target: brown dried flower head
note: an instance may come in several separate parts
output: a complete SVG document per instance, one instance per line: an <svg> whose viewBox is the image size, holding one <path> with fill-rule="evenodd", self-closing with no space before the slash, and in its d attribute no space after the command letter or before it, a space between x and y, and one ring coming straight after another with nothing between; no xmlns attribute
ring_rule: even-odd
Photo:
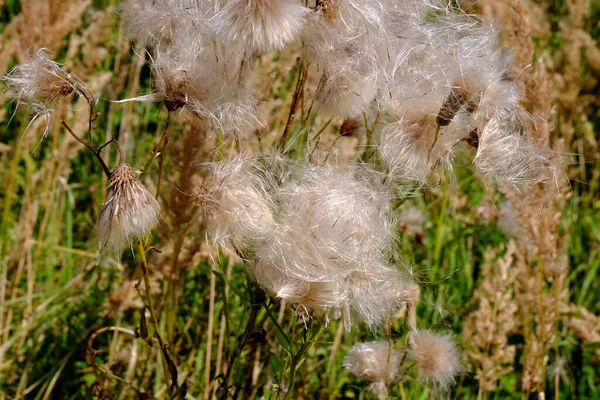
<svg viewBox="0 0 600 400"><path fill-rule="evenodd" d="M109 192L100 216L99 235L99 243L100 251L106 250L112 253L119 253L136 239L141 238L149 233L158 223L160 208L159 204L140 181L137 174L129 164L122 162L112 171L109 182Z"/></svg>

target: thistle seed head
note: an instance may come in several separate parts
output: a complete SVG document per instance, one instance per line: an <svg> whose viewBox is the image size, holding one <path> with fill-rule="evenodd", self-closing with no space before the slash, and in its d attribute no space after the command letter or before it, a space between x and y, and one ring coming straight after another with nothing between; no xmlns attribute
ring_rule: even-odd
<svg viewBox="0 0 600 400"><path fill-rule="evenodd" d="M220 2L219 8L213 18L213 25L216 36L229 46L232 46L239 51L251 54L256 51L263 52L279 49L292 42L298 37L304 24L305 16L310 10L303 6L301 1L297 0L230 0Z"/></svg>
<svg viewBox="0 0 600 400"><path fill-rule="evenodd" d="M447 388L455 379L461 368L460 358L460 354L455 342L449 334L439 334L426 330L413 330L409 335L409 340L410 350L408 354L409 358L414 361L419 372L421 379L439 384L443 388Z"/></svg>
<svg viewBox="0 0 600 400"><path fill-rule="evenodd" d="M390 342L386 341L377 341L365 343L356 343L346 355L344 359L343 366L349 370L352 374L366 381L371 382L369 389L379 397L385 399L387 392L387 386L398 380L403 372L402 364L406 356L404 351L396 350Z"/></svg>
<svg viewBox="0 0 600 400"><path fill-rule="evenodd" d="M106 250L114 254L120 254L124 248L132 244L134 240L144 238L158 223L160 208L159 204L140 181L137 174L130 165L122 162L110 174L107 198L100 215L99 233L98 235L100 251Z"/></svg>
<svg viewBox="0 0 600 400"><path fill-rule="evenodd" d="M37 115L45 115L50 113L59 100L76 90L76 83L80 83L77 79L64 71L59 64L49 59L46 53L46 49L40 49L30 57L26 63L17 66L10 71L9 74L2 78L6 84L9 97L16 99L18 103L26 105L30 107L32 112Z"/></svg>

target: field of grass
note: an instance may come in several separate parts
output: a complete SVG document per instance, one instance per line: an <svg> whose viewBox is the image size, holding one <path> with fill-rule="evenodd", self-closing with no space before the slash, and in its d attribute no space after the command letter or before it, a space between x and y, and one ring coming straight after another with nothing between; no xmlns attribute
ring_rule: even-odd
<svg viewBox="0 0 600 400"><path fill-rule="evenodd" d="M97 225L108 182L95 158L60 125L63 119L77 132L87 131L89 109L83 97L65 98L49 120L32 120L11 99L5 99L0 122L0 399L227 399L371 399L366 384L342 367L345 354L357 342L389 339L402 348L407 334L403 314L375 332L359 324L346 331L339 319L326 323L318 313L309 321L301 321L293 308L257 288L238 257L208 243L198 196L208 173L206 163L227 157L240 151L255 152L275 141L285 129L301 69L300 47L257 58L255 89L270 120L258 137L237 143L186 112L175 112L169 124L169 145L156 156L143 180L161 204L161 222L145 243L145 258L136 246L124 252L120 263L98 252ZM524 107L537 118L538 140L558 151L561 171L556 182L517 188L490 186L471 170L472 153L459 158L453 177L398 195L400 257L412 270L421 290L417 311L419 327L452 333L461 348L463 369L455 384L444 394L419 379L414 367L388 392L392 399L466 398L491 399L600 399L600 39L600 3L596 0L481 0L469 9L499 24L505 45L514 53L514 78L520 83ZM96 146L116 138L126 160L137 169L145 164L165 129L167 111L161 102L110 102L149 92L152 78L146 55L121 32L118 0L0 0L0 70L3 74L27 59L28 51L47 47L66 70L80 78L98 100L93 132ZM340 136L341 119L306 113L319 80L309 74L290 133L289 157L301 159L314 145L325 155L340 158L364 146L364 132ZM119 162L116 146L103 149L103 157L111 169ZM420 211L422 220L407 217Z"/></svg>

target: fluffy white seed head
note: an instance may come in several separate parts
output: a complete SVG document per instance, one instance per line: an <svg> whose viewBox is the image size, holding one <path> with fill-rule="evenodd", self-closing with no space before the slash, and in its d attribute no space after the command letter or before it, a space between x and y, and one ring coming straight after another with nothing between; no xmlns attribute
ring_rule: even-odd
<svg viewBox="0 0 600 400"><path fill-rule="evenodd" d="M237 50L252 55L255 51L266 52L277 49L281 49L286 45L296 40L303 26L305 17L309 10L298 0L228 0L218 2L217 11L212 18L212 23L215 34L226 46L231 46Z"/></svg>
<svg viewBox="0 0 600 400"><path fill-rule="evenodd" d="M343 366L349 370L352 374L370 383L371 381L370 390L380 398L385 400L387 393L387 386L397 381L401 376L403 372L402 364L405 358L405 353L395 349L391 343L387 341L377 341L365 343L356 343L346 355L344 359Z"/></svg>
<svg viewBox="0 0 600 400"><path fill-rule="evenodd" d="M163 99L168 109L173 110L181 107L194 114L211 122L214 127L226 133L245 135L260 125L257 115L257 101L251 91L245 88L240 78L242 61L241 57L228 50L209 46L189 35L189 37L180 37L178 46L162 46L155 48L152 63L154 75L154 94L151 99Z"/></svg>
<svg viewBox="0 0 600 400"><path fill-rule="evenodd" d="M434 129L432 119L425 120L420 123L410 124L400 121L393 122L385 126L379 134L378 149L382 159L388 167L388 176L395 177L413 179L421 182L425 182L433 166L432 160L429 154L432 147L434 138L430 131Z"/></svg>
<svg viewBox="0 0 600 400"><path fill-rule="evenodd" d="M344 324L349 329L352 325L351 314L355 314L371 328L379 327L384 323L386 318L391 317L405 303L410 296L410 280L394 267L388 266L382 263L374 264L369 268L353 272L346 276L345 281L349 291L349 309L344 314Z"/></svg>
<svg viewBox="0 0 600 400"><path fill-rule="evenodd" d="M252 249L271 235L273 231L278 229L272 211L274 206L262 182L254 173L256 166L253 159L242 156L211 165L212 177L206 185L206 190L201 196L203 214L208 233L213 241L225 247L233 247L238 250L245 250Z"/></svg>
<svg viewBox="0 0 600 400"><path fill-rule="evenodd" d="M409 335L409 341L410 349L408 354L409 358L413 360L419 372L420 378L426 381L439 384L442 388L446 388L453 383L457 375L461 369L460 354L455 342L449 334L439 334L426 330L413 330Z"/></svg>
<svg viewBox="0 0 600 400"><path fill-rule="evenodd" d="M160 208L158 203L139 180L136 172L128 164L121 162L111 173L109 181L109 189L107 197L100 215L99 231L98 235L100 251L106 250L114 254L120 254L124 248L131 245L134 240L144 238L158 223Z"/></svg>
<svg viewBox="0 0 600 400"><path fill-rule="evenodd" d="M205 2L198 2L190 0L127 0L122 7L121 14L126 35L140 44L146 46L153 46L159 44L172 44L177 45L177 31L183 29L188 30L188 34L193 34L193 28L202 22L200 16L206 13L201 7Z"/></svg>
<svg viewBox="0 0 600 400"><path fill-rule="evenodd" d="M303 34L303 39L309 51L309 56L322 72L322 78L316 95L317 105L329 114L347 117L359 116L371 107L371 103L379 93L385 63L386 41L383 23L383 5L378 2L361 2L350 0L335 0L324 2L311 17Z"/></svg>
<svg viewBox="0 0 600 400"><path fill-rule="evenodd" d="M7 87L7 96L15 99L18 104L22 104L28 106L33 114L38 115L46 115L53 111L54 107L61 98L68 95L76 90L76 85L79 84L83 85L80 81L63 70L59 64L49 59L45 49L41 49L30 56L27 62L17 66L10 71L8 75L1 77Z"/></svg>
<svg viewBox="0 0 600 400"><path fill-rule="evenodd" d="M387 194L375 190L364 181L359 179L354 171L343 172L330 167L309 166L299 170L295 179L281 186L276 197L278 226L256 251L256 260L251 272L261 286L277 296L306 310L321 310L334 319L343 315L346 326L349 330L352 325L352 315L357 315L371 327L379 326L385 317L389 315L405 301L407 285L400 272L385 263L386 253L392 245L394 234Z"/></svg>

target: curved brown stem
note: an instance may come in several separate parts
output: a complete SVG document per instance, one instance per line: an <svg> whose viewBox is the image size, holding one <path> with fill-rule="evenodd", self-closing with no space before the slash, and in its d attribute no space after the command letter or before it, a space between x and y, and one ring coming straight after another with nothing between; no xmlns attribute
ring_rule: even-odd
<svg viewBox="0 0 600 400"><path fill-rule="evenodd" d="M99 162L103 170L107 177L110 177L110 171L108 167L102 158L100 154L100 150L96 149L93 143L88 142L82 139L76 134L74 132L67 123L63 120L61 120L61 123L66 130L80 143L87 147L95 155Z"/></svg>

